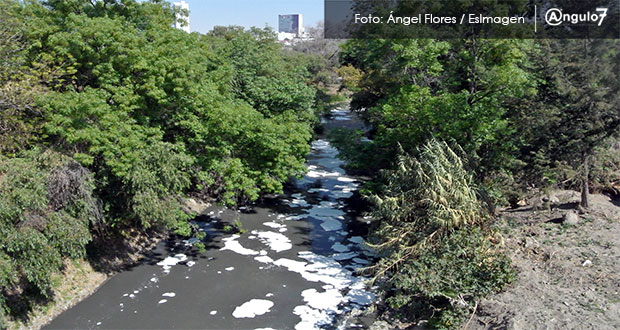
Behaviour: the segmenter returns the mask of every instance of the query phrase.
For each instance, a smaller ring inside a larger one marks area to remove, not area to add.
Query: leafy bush
[[[26,286],[44,296],[48,294],[50,275],[61,267],[63,258],[79,258],[85,256],[85,246],[91,239],[89,227],[101,220],[99,210],[92,194],[93,190],[92,175],[73,160],[52,152],[42,152],[34,150],[15,158],[0,157],[0,291],[4,297],[7,291]],[[10,312],[10,308],[4,305],[0,299],[0,309],[5,309]]]
[[[388,294],[387,301],[392,308],[402,308],[410,317],[430,316],[434,310],[441,314],[446,311],[457,311],[489,293],[499,290],[513,279],[509,259],[500,253],[492,242],[494,234],[483,226],[488,219],[476,195],[470,174],[465,170],[461,157],[445,143],[433,139],[420,148],[418,157],[414,158],[401,152],[396,169],[387,173],[384,194],[371,197],[376,206],[372,216],[381,221],[373,234],[378,242],[375,246],[385,253],[377,264],[369,268],[377,278],[384,277]]]

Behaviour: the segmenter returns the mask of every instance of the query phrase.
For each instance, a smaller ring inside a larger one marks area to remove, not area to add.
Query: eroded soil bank
[[[468,329],[616,329],[620,328],[620,202],[604,195],[590,195],[591,208],[585,213],[580,215],[576,224],[563,223],[563,215],[575,208],[579,201],[579,193],[571,191],[557,191],[552,193],[559,201],[551,210],[537,211],[528,206],[502,212],[500,222],[505,234],[505,244],[517,272],[517,280],[504,292],[489,297],[480,303],[476,313],[469,324]]]

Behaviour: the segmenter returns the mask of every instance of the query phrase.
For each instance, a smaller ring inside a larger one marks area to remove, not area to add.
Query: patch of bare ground
[[[87,261],[83,260],[65,260],[62,272],[54,275],[52,281],[54,284],[53,295],[54,299],[46,304],[41,304],[36,306],[21,320],[12,322],[9,326],[9,329],[39,329],[65,310],[71,307],[94,292],[108,278],[107,274],[95,271]]]
[[[568,224],[564,216],[575,208],[579,200],[578,193],[571,191],[554,191],[551,208],[539,212],[530,206],[502,210],[499,223],[504,235],[506,248],[517,271],[517,280],[503,292],[489,297],[479,303],[476,313],[464,327],[468,329],[620,329],[620,203],[604,195],[590,195],[590,209],[581,213],[577,213],[576,224]]]

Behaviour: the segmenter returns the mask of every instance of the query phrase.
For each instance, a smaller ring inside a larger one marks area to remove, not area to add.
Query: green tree
[[[361,69],[365,74],[359,84],[360,91],[354,95],[352,105],[362,111],[364,117],[372,126],[374,143],[384,160],[382,167],[388,167],[396,152],[398,143],[410,151],[433,136],[459,143],[476,161],[477,175],[483,176],[491,171],[509,166],[515,147],[505,138],[513,132],[507,117],[510,111],[522,98],[535,93],[535,82],[527,71],[528,51],[534,47],[530,41],[518,40],[482,40],[471,38],[441,42],[427,39],[403,40],[373,40],[369,42],[353,41],[345,46],[343,60]]]
[[[525,100],[510,116],[515,132],[513,139],[519,147],[518,157],[522,164],[518,172],[521,180],[538,186],[542,186],[564,182],[577,182],[581,187],[582,196],[581,205],[587,207],[590,160],[596,151],[611,139],[617,138],[620,130],[620,103],[618,99],[620,89],[618,79],[620,44],[615,40],[541,40],[539,44],[539,51],[533,54],[536,79],[540,82],[536,97]]]
[[[589,182],[589,161],[596,147],[602,145],[610,137],[617,137],[620,133],[620,83],[618,78],[620,54],[620,43],[616,40],[569,40],[555,42],[550,48],[546,48],[546,55],[554,64],[552,82],[556,88],[556,101],[560,106],[559,120],[553,130],[553,134],[550,138],[554,143],[553,157],[564,159],[580,159],[580,165],[582,174],[581,185],[581,206],[587,208],[588,204]]]

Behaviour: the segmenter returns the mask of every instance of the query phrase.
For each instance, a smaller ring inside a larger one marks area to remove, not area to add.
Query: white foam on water
[[[215,310],[211,311],[210,310],[210,315],[216,315],[217,313],[217,311]]]
[[[351,237],[347,240],[353,243],[360,244],[360,245],[364,244],[364,241],[362,237],[360,236],[355,236]]]
[[[224,243],[224,247],[221,248],[220,251],[227,250],[229,250],[242,255],[257,255],[259,252],[249,249],[243,247],[237,240],[240,236],[235,234],[230,237],[226,238],[223,239]]]
[[[273,263],[273,259],[271,257],[267,256],[257,256],[259,257],[254,257],[254,259],[262,263]]]
[[[285,225],[274,222],[264,222],[263,225],[264,225],[271,228],[275,229],[279,229],[285,227]]]
[[[333,250],[337,252],[345,252],[349,251],[349,247],[338,242],[334,244],[333,244],[331,248]]]
[[[318,208],[333,208],[337,206],[338,204],[337,202],[329,201],[321,201],[319,204]]]
[[[315,166],[308,166],[309,170],[306,174],[307,177],[314,178],[338,177],[342,174],[338,172],[330,172],[323,170],[319,169]]]
[[[376,300],[376,295],[369,291],[362,289],[360,290],[356,289],[349,291],[345,297],[345,301],[346,300],[350,302],[361,306],[365,306],[369,305]]]
[[[326,219],[321,223],[321,227],[326,231],[336,231],[342,229],[342,222],[334,219]]]
[[[312,208],[307,211],[308,215],[321,219],[326,218],[337,218],[346,214],[341,210],[333,208],[334,207],[329,204],[323,201],[320,205],[316,205]],[[332,202],[327,202],[330,203]]]
[[[183,240],[184,245],[187,247],[192,246],[196,243],[200,241],[198,238],[193,237],[186,240]]]
[[[332,259],[333,258],[340,261],[343,260],[347,260],[353,258],[358,255],[356,252],[348,252],[346,253],[339,253],[332,255]]]
[[[228,267],[224,269],[227,271],[231,271],[235,269],[234,267]]]
[[[157,264],[157,265],[162,266],[164,273],[169,273],[172,266],[174,266],[181,262],[187,260],[187,256],[184,254],[177,254],[174,256],[169,256],[163,260],[158,263]],[[138,292],[133,292],[136,293]]]
[[[299,220],[303,219],[307,217],[307,214],[300,214],[296,215],[289,215],[284,217],[284,220]]]
[[[263,299],[253,299],[235,308],[232,314],[233,317],[238,318],[253,318],[256,316],[262,315],[270,311],[271,307],[275,304],[271,301]]]
[[[306,305],[295,306],[293,313],[301,318],[301,322],[297,323],[294,330],[313,330],[318,329],[320,325],[326,325],[331,323],[333,317],[329,315],[326,311],[317,310]]]
[[[349,177],[341,176],[342,177],[338,177],[337,180],[341,182],[354,182],[358,180]]]
[[[336,289],[342,289],[346,287],[355,280],[350,271],[345,269],[337,262],[331,258],[315,254],[308,251],[303,251],[298,253],[300,257],[309,261],[309,263],[283,258],[279,259],[274,262],[274,265],[285,267],[290,271],[298,273],[305,279],[312,282],[320,282],[333,285]]]
[[[162,294],[162,296],[167,297],[175,297],[176,295],[176,293],[172,292],[169,292]]]
[[[279,252],[291,249],[292,247],[291,241],[284,234],[268,231],[258,232],[258,237],[260,241],[264,244],[268,245],[270,249],[276,252]]]
[[[299,257],[309,262],[304,262],[283,258],[276,260],[273,265],[285,267],[290,271],[297,272],[305,279],[311,282],[319,282],[323,283],[324,292],[319,292],[315,289],[308,289],[301,293],[308,305],[296,306],[294,313],[300,317],[301,321],[296,325],[295,329],[314,329],[326,324],[331,324],[335,315],[343,312],[337,307],[342,303],[350,302],[361,306],[370,304],[375,298],[374,294],[365,290],[364,278],[354,276],[352,272],[338,263],[334,258],[319,255],[309,251],[299,252]],[[343,257],[350,258],[357,255],[355,252],[337,254]],[[342,297],[341,290],[350,289],[346,296]]]
[[[269,297],[271,297],[275,295],[272,293],[268,293],[264,296]]]
[[[339,304],[343,301],[343,297],[340,292],[336,289],[329,289],[324,292],[319,292],[315,289],[306,289],[301,294],[304,299],[310,307],[321,310],[337,310]]]
[[[191,266],[195,265],[196,262],[194,261],[189,261],[185,264],[189,267],[193,267]]]
[[[306,207],[311,206],[303,199],[293,199],[289,205],[293,206]]]
[[[167,302],[167,299],[163,299],[159,301],[158,304],[163,304]]]
[[[155,283],[158,282],[158,278],[156,277],[152,277],[150,280],[150,281]]]
[[[348,192],[334,191],[333,194],[334,197],[337,198],[341,199],[342,198],[349,198],[354,195],[353,194],[352,192]]]
[[[375,294],[365,289],[365,285],[363,281],[359,281],[350,286],[349,291],[345,297],[345,300],[358,305],[363,306],[370,305],[376,298]]]
[[[304,271],[306,263],[305,262],[297,261],[285,258],[280,258],[274,262],[274,266],[275,265],[287,268],[290,271],[294,272],[301,273]]]
[[[307,190],[308,193],[323,192],[329,192],[329,189],[321,188],[312,188]]]

